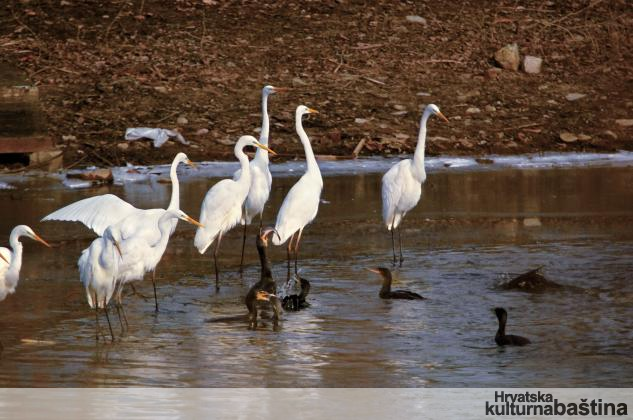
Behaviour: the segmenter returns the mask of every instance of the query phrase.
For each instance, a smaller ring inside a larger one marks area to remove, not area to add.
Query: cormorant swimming
[[[524,346],[531,343],[530,340],[524,337],[515,335],[505,335],[505,328],[507,320],[507,311],[503,308],[498,307],[494,309],[494,310],[499,322],[499,327],[497,332],[495,336],[495,341],[498,346],[504,346],[508,345],[519,346]]]
[[[385,299],[395,299],[418,300],[427,299],[422,296],[416,293],[410,291],[404,290],[391,290],[392,276],[391,271],[387,268],[383,267],[369,268],[368,270],[378,274],[382,277],[383,280],[382,287],[379,293],[380,298]]]

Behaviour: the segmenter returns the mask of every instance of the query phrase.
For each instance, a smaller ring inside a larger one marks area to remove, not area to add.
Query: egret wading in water
[[[2,301],[10,294],[14,293],[19,280],[19,276],[22,264],[23,250],[23,246],[19,239],[22,237],[28,237],[37,241],[50,248],[50,245],[40,237],[29,227],[25,225],[17,225],[11,232],[9,242],[11,249],[4,247],[0,247],[0,301]],[[3,348],[0,342],[0,351]]]
[[[159,241],[155,242],[149,237],[142,232],[120,240],[120,245],[123,256],[122,261],[119,265],[117,272],[117,281],[118,285],[117,298],[117,309],[122,308],[121,296],[124,285],[131,282],[143,280],[145,273],[153,271],[162,258],[168,244],[171,234],[171,230],[174,221],[179,219],[196,226],[203,227],[200,223],[180,210],[176,210],[166,210],[159,219],[157,225],[160,235]],[[120,224],[115,225],[117,228]]]
[[[108,313],[107,307],[115,291],[118,271],[122,256],[120,245],[120,231],[113,226],[106,228],[102,236],[95,239],[87,249],[83,250],[78,262],[80,280],[85,288],[88,304],[95,310],[96,328],[96,340],[99,341],[99,309],[103,309],[105,313],[112,339],[114,342],[114,336]]]
[[[448,123],[447,118],[442,114],[437,106],[430,103],[424,110],[421,120],[417,144],[413,159],[405,159],[392,166],[385,174],[382,179],[382,216],[387,229],[391,231],[393,256],[393,265],[397,263],[395,245],[394,230],[398,229],[398,238],[400,253],[400,266],[404,260],[402,252],[402,245],[400,227],[402,220],[408,212],[416,206],[421,196],[421,187],[426,178],[426,174],[424,165],[427,122],[431,115],[436,115]]]
[[[106,194],[88,198],[78,201],[62,208],[44,217],[41,221],[76,221],[82,223],[94,231],[97,235],[102,236],[107,227],[117,225],[122,240],[141,235],[146,239],[148,243],[155,244],[161,239],[161,233],[158,227],[158,221],[166,211],[180,209],[179,184],[177,173],[177,168],[180,163],[184,163],[192,167],[196,167],[184,153],[178,153],[172,163],[170,170],[170,176],[172,184],[172,191],[170,203],[166,210],[161,208],[151,209],[139,209],[112,194]],[[152,268],[152,280],[154,289],[155,309],[158,311],[155,277],[155,270]],[[178,219],[171,219],[170,235],[174,232]]]
[[[224,179],[215,184],[207,193],[202,203],[200,217],[200,222],[205,226],[198,228],[195,236],[194,243],[200,254],[204,254],[210,245],[215,241],[216,243],[213,255],[216,281],[216,290],[219,290],[219,270],[217,262],[217,257],[222,237],[227,232],[243,220],[243,206],[249,192],[251,184],[251,174],[248,158],[243,149],[248,146],[254,146],[265,150],[275,155],[271,149],[260,143],[252,136],[241,136],[234,148],[234,153],[240,163],[241,173],[237,179]]]
[[[251,223],[253,218],[258,215],[260,220],[259,227],[261,230],[263,221],[263,212],[265,205],[268,200],[272,184],[272,176],[269,169],[269,158],[267,149],[258,148],[254,157],[250,162],[251,182],[248,194],[243,207],[243,221],[244,225],[241,257],[240,262],[240,273],[243,273],[243,266],[247,227]],[[262,89],[262,125],[259,139],[259,143],[265,146],[269,145],[269,117],[267,105],[269,96],[273,94],[287,91],[287,88],[280,88],[268,85]],[[241,168],[233,175],[233,180],[237,180],[241,174]]]
[[[296,129],[305,152],[307,168],[305,173],[290,190],[286,196],[278,213],[275,228],[278,235],[272,237],[273,244],[278,246],[290,239],[287,246],[288,270],[288,278],[290,274],[290,267],[291,253],[294,253],[295,264],[295,274],[298,270],[297,267],[298,251],[303,229],[316,217],[318,210],[323,184],[321,174],[308,137],[302,125],[302,116],[306,114],[317,114],[316,110],[301,105],[296,108]]]

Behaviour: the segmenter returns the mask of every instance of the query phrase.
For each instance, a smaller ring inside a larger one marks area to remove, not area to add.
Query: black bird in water
[[[266,228],[261,230],[256,239],[256,244],[260,260],[261,269],[260,280],[251,287],[245,298],[245,303],[249,312],[249,318],[252,327],[256,326],[258,309],[272,309],[275,322],[279,319],[281,311],[281,304],[276,294],[276,284],[272,274],[271,265],[266,252],[270,235],[277,232],[272,228]]]
[[[307,279],[300,277],[297,273],[287,281],[285,288],[285,295],[282,304],[284,309],[290,311],[297,311],[305,308],[309,306],[309,304],[306,299],[310,289],[310,283]]]
[[[267,310],[268,309],[272,309],[273,313],[272,319],[275,327],[277,325],[281,317],[282,309],[281,300],[276,295],[263,290],[258,290],[254,295],[251,301],[247,301],[246,303],[249,308],[249,327],[255,329],[257,325],[258,310],[261,309]]]
[[[387,268],[383,267],[369,268],[368,270],[378,274],[381,276],[383,281],[381,289],[379,293],[380,298],[385,299],[395,299],[418,300],[422,300],[427,299],[422,296],[416,293],[410,291],[404,290],[391,290],[392,276],[391,271]]]
[[[515,335],[506,335],[505,330],[507,319],[507,313],[504,308],[496,307],[494,311],[498,319],[499,325],[498,330],[495,336],[495,341],[498,346],[504,346],[508,345],[519,346],[524,346],[531,343],[530,340],[524,337]]]

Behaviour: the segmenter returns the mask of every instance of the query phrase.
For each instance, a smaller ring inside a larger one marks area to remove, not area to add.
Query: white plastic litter
[[[127,128],[125,135],[125,139],[129,141],[136,140],[142,138],[147,138],[153,140],[153,144],[155,148],[160,148],[168,139],[172,137],[179,142],[185,145],[189,145],[189,142],[185,140],[181,134],[175,131],[167,129],[157,128],[137,127],[135,128]]]

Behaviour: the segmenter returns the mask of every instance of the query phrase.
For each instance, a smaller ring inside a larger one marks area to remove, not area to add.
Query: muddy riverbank
[[[342,1],[320,2],[177,1],[175,5],[159,1],[64,1],[62,5],[41,1],[9,0],[0,10],[0,52],[3,60],[23,69],[39,91],[50,134],[64,153],[65,165],[110,165],[167,163],[179,149],[195,160],[231,159],[232,145],[241,134],[255,134],[260,124],[260,90],[267,83],[293,88],[291,92],[271,98],[271,145],[288,159],[303,152],[294,132],[293,110],[301,102],[322,112],[305,124],[318,154],[349,156],[361,140],[365,142],[360,156],[395,155],[413,151],[422,105],[435,102],[450,119],[450,124],[430,122],[428,154],[479,155],[555,151],[597,151],[632,150],[632,127],[617,122],[633,118],[633,88],[631,79],[633,11],[626,0],[603,2],[565,1],[549,2],[531,1],[519,6],[514,1],[364,2]],[[497,49],[516,41],[522,54],[543,57],[543,68],[540,74],[509,71],[494,72],[493,54]],[[192,146],[169,142],[158,150],[145,141],[124,142],[125,128],[140,126],[179,129]],[[562,139],[564,131],[575,135]]]

